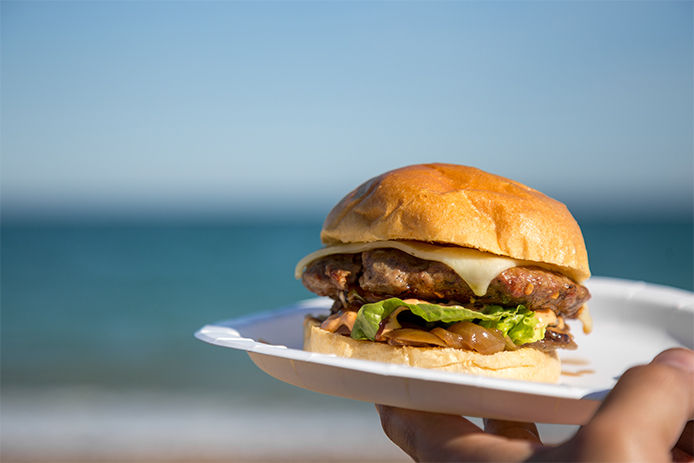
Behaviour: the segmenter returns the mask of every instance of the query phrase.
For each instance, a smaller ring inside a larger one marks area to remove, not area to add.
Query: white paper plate
[[[574,351],[560,351],[563,372],[559,384],[544,384],[460,374],[318,354],[302,350],[303,322],[305,315],[327,313],[332,301],[326,298],[311,299],[280,309],[205,326],[196,333],[196,337],[208,343],[246,351],[256,365],[271,376],[296,386],[322,393],[359,400],[419,410],[521,421],[568,424],[582,424],[590,418],[600,402],[623,372],[631,366],[648,362],[658,353],[670,347],[694,347],[694,293],[645,283],[594,277],[587,283],[592,295],[590,306],[595,331],[586,337],[577,323],[572,328],[579,348]]]

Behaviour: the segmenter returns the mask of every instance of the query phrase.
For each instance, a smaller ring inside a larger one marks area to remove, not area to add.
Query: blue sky
[[[411,163],[437,161],[469,164],[518,180],[567,202],[570,208],[606,215],[631,213],[674,216],[691,214],[692,189],[693,89],[692,2],[2,2],[2,202],[5,213],[46,213],[81,212],[150,214],[318,211],[319,216],[356,184],[386,170]]]

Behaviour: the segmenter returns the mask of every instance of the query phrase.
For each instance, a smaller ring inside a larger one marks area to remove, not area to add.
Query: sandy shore
[[[139,392],[111,392],[69,389],[49,391],[3,391],[2,408],[0,415],[1,435],[0,459],[5,463],[48,462],[128,462],[280,462],[331,461],[402,462],[410,460],[384,436],[373,405],[354,401],[338,402],[332,408],[323,401],[320,409],[305,403],[277,403],[271,406],[223,397],[197,397],[185,395]],[[546,426],[540,426],[541,435],[546,442],[560,442],[576,428],[571,426]]]
[[[152,393],[109,393],[86,390],[57,390],[53,391],[3,391],[1,426],[0,457],[3,462],[68,462],[188,462],[333,461],[407,461],[403,454],[382,433],[377,415],[371,404],[354,402],[350,408],[311,408],[305,404],[283,404],[267,406],[219,397],[200,398],[187,395]]]

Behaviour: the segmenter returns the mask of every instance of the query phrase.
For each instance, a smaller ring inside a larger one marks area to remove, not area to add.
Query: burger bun
[[[540,382],[558,382],[561,367],[556,351],[547,352],[529,347],[486,355],[471,351],[452,348],[431,347],[395,346],[379,342],[356,340],[344,335],[332,333],[320,328],[320,323],[315,319],[307,318],[304,324],[304,350],[343,357],[406,365],[443,371],[510,379]]]

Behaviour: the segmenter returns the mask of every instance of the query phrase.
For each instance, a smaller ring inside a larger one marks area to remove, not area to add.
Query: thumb
[[[592,442],[592,447],[599,445],[615,459],[627,460],[660,461],[670,460],[670,451],[676,444],[687,422],[694,419],[694,352],[687,349],[670,349],[656,356],[650,364],[631,368],[624,373],[615,387],[605,400],[588,425],[582,428],[572,440]]]

